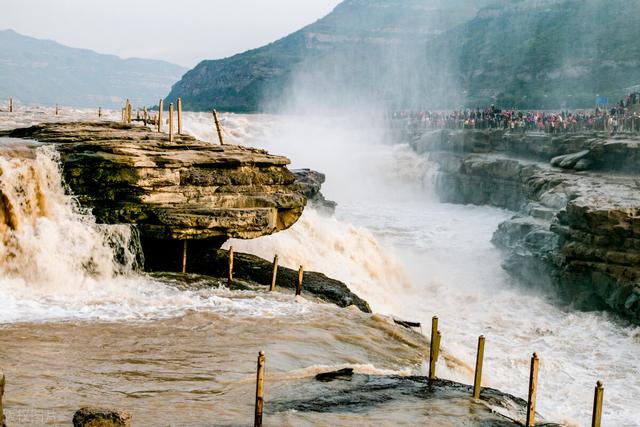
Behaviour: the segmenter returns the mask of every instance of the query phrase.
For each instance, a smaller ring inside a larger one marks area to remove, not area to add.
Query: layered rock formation
[[[6,135],[56,144],[66,183],[83,206],[90,207],[98,222],[110,224],[134,224],[139,229],[146,259],[146,267],[150,269],[178,269],[173,264],[181,260],[182,240],[189,240],[202,250],[217,249],[228,238],[254,238],[286,229],[296,222],[305,207],[306,199],[295,181],[295,176],[285,167],[290,161],[284,157],[271,155],[262,150],[230,145],[213,145],[185,135],[175,137],[175,142],[169,142],[168,136],[144,128],[114,123],[63,123],[59,124],[44,124],[2,133]]]
[[[505,266],[508,271],[533,284],[550,286],[568,301],[582,308],[608,309],[640,324],[640,181],[637,158],[640,153],[640,139],[633,135],[610,136],[600,133],[571,135],[521,134],[499,131],[470,131],[429,131],[410,139],[415,151],[426,153],[439,167],[436,189],[442,200],[447,202],[497,206],[519,212],[514,218],[500,225],[494,236],[494,243],[505,250],[508,256]]]
[[[114,123],[64,123],[60,124],[44,124],[8,132],[4,135],[55,143],[59,153],[66,183],[84,206],[91,206],[97,221],[105,223],[124,223],[136,225],[146,238],[179,240],[198,239],[254,238],[286,229],[298,220],[306,203],[305,197],[295,185],[295,176],[285,167],[290,161],[285,157],[271,155],[262,150],[230,145],[213,145],[185,135],[176,137],[174,143],[168,142],[168,136],[142,128]]]

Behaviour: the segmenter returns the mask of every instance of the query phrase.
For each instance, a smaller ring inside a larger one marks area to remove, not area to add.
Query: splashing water
[[[443,333],[443,347],[467,366],[473,366],[478,335],[488,335],[485,362],[485,384],[521,396],[526,396],[530,355],[536,350],[542,358],[537,409],[548,419],[570,425],[589,425],[594,385],[598,378],[605,379],[607,395],[603,419],[606,425],[639,426],[640,372],[640,328],[623,324],[604,313],[584,313],[561,309],[547,295],[523,288],[501,269],[501,255],[490,243],[493,230],[513,213],[493,208],[449,205],[435,202],[432,187],[437,174],[425,156],[416,155],[405,146],[384,144],[384,134],[376,127],[362,127],[361,123],[345,125],[345,119],[274,116],[242,116],[230,114],[223,117],[228,139],[235,142],[265,148],[274,153],[291,156],[295,167],[308,167],[327,173],[327,184],[323,188],[324,196],[339,202],[335,217],[327,217],[307,209],[302,219],[288,231],[252,241],[231,241],[235,248],[269,258],[278,253],[283,264],[293,268],[300,264],[344,281],[377,311],[429,325],[431,316],[438,315]],[[442,377],[472,383],[471,370],[459,367],[442,369]],[[194,115],[192,120],[198,123],[196,136],[215,142],[208,118]]]
[[[226,141],[258,146],[292,157],[295,167],[312,167],[328,174],[324,195],[339,202],[335,216],[325,216],[308,209],[298,223],[286,232],[256,240],[231,242],[235,247],[270,259],[277,252],[283,264],[296,268],[299,264],[345,281],[377,311],[428,325],[431,315],[440,316],[444,351],[459,359],[461,363],[439,367],[442,377],[470,382],[477,335],[486,334],[485,383],[520,396],[526,395],[529,357],[534,350],[542,355],[538,409],[549,419],[575,425],[589,425],[594,380],[604,378],[606,389],[604,425],[636,426],[640,386],[636,379],[640,373],[640,328],[623,325],[603,313],[583,313],[560,310],[543,295],[523,289],[502,271],[500,254],[490,244],[491,233],[511,213],[491,208],[436,204],[430,186],[435,173],[425,157],[414,154],[408,147],[383,144],[382,126],[331,118],[223,115]],[[223,290],[181,291],[167,282],[135,272],[135,235],[126,227],[101,226],[64,193],[54,151],[46,147],[19,147],[3,138],[4,152],[0,153],[2,221],[0,299],[3,303],[0,323],[71,319],[138,320],[176,319],[198,310],[225,318],[264,318],[302,321],[317,313],[317,305],[303,300],[295,303],[284,295],[264,297],[259,293],[230,293]],[[273,344],[272,353],[277,364],[282,354],[294,354],[288,346],[295,345],[301,358],[293,373],[320,365],[367,364],[367,355],[338,355],[339,342],[328,340],[322,347],[331,357],[315,361],[315,352],[299,343]],[[217,138],[209,114],[185,114],[185,128],[198,137],[215,142]],[[373,368],[402,372],[408,365],[384,362],[380,358]],[[346,336],[345,325],[331,327],[338,336]],[[20,123],[38,120],[39,114],[29,113]],[[212,322],[202,320],[185,337]],[[89,337],[108,329],[96,324]],[[128,341],[135,353],[137,331]],[[35,369],[43,362],[36,360],[25,368]],[[163,329],[149,324],[147,334]],[[321,319],[339,319],[330,314],[322,312]],[[380,338],[375,344],[380,347],[390,344]],[[8,338],[15,327],[4,327]],[[178,319],[162,327],[170,330]],[[167,340],[153,343],[162,349]],[[422,368],[409,365],[411,373]],[[169,359],[180,351],[172,348]],[[282,365],[280,371],[292,370]]]

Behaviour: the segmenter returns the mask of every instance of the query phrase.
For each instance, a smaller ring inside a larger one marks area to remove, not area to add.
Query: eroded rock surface
[[[84,407],[77,411],[76,412],[73,417],[73,427],[131,427],[131,415],[127,412],[111,409]]]
[[[447,202],[495,206],[515,211],[517,215],[499,226],[492,241],[508,255],[504,266],[508,271],[532,284],[549,286],[567,301],[581,308],[610,310],[636,323],[640,323],[640,175],[640,137],[632,135],[578,134],[554,136],[543,134],[523,134],[500,131],[447,131],[426,132],[411,139],[415,151],[429,154],[429,158],[438,165],[439,171],[435,185],[440,198]]]
[[[298,169],[292,171],[296,178],[297,184],[311,205],[324,212],[333,213],[338,203],[330,200],[327,200],[321,192],[321,188],[326,179],[325,175],[316,171],[308,169]]]
[[[290,227],[300,216],[306,203],[306,198],[295,184],[295,176],[285,167],[290,162],[286,157],[271,155],[262,150],[230,145],[221,146],[199,141],[189,136],[176,136],[173,143],[168,141],[168,136],[140,127],[104,122],[100,123],[70,123],[44,124],[2,133],[6,136],[32,139],[55,144],[60,156],[66,182],[83,205],[90,206],[99,222],[136,224],[145,239],[170,240],[194,239],[223,241],[229,238],[253,238],[274,233]]]

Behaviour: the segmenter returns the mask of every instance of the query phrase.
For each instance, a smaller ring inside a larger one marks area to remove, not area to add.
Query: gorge
[[[519,213],[500,225],[492,241],[508,255],[504,265],[507,270],[530,284],[552,287],[567,302],[582,309],[608,309],[637,324],[640,320],[640,288],[638,284],[638,234],[640,230],[640,194],[638,181],[640,138],[635,134],[610,135],[603,132],[555,135],[540,133],[526,133],[497,130],[428,130],[412,135],[401,136],[419,153],[423,153],[439,167],[435,183],[436,191],[444,202],[497,206]]]

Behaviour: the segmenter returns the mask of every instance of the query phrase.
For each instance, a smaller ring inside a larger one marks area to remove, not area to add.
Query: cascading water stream
[[[526,396],[530,356],[536,350],[542,357],[538,409],[550,420],[575,425],[589,425],[594,386],[597,379],[606,380],[605,424],[627,426],[638,425],[635,401],[640,398],[639,374],[640,328],[626,325],[604,313],[585,313],[559,307],[544,292],[523,288],[502,270],[500,254],[489,241],[499,224],[514,214],[495,208],[439,204],[433,195],[433,181],[438,175],[426,156],[414,153],[407,146],[384,143],[384,132],[379,125],[363,126],[362,121],[331,117],[277,116],[247,116],[228,114],[223,119],[228,141],[261,147],[291,157],[294,167],[309,167],[327,174],[324,196],[339,203],[335,216],[328,217],[309,210],[291,229],[273,236],[252,241],[232,241],[234,248],[269,258],[278,252],[282,263],[293,268],[300,264],[344,281],[359,295],[369,301],[375,311],[429,324],[431,316],[438,315],[443,333],[443,348],[472,367],[478,335],[486,334],[485,384],[521,396]],[[216,142],[210,120],[205,114],[189,114],[188,127],[197,137]],[[442,376],[467,383],[473,382],[469,369],[443,367]]]

